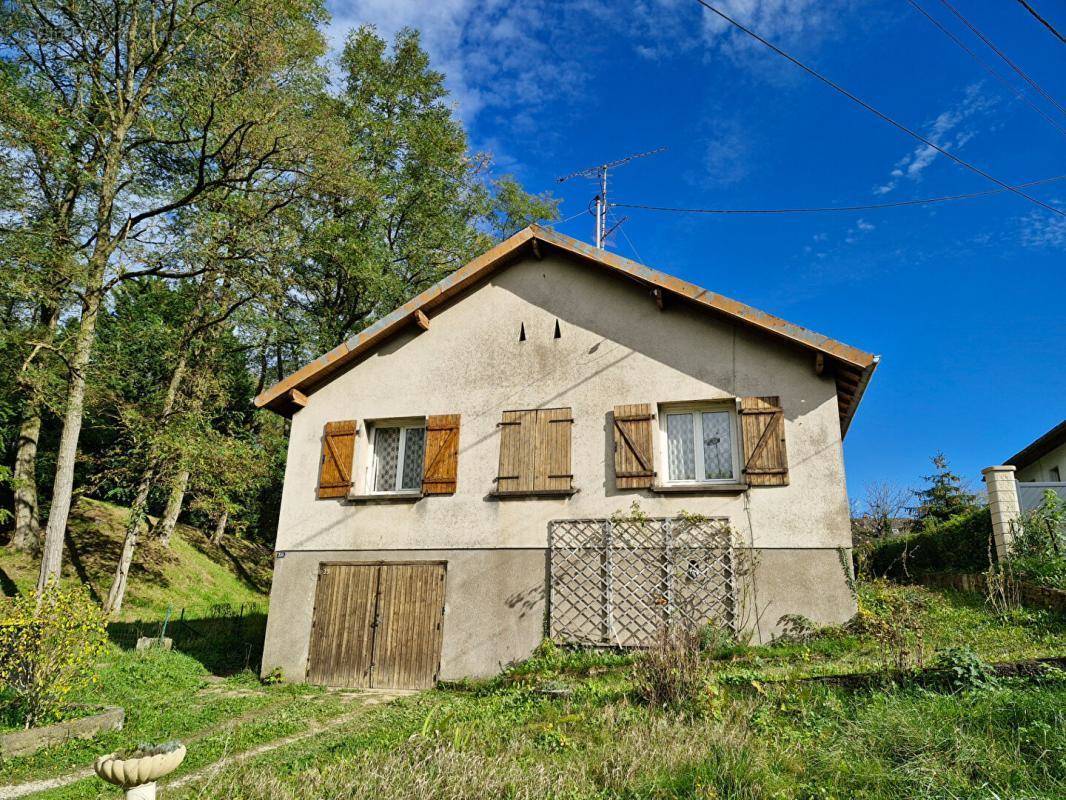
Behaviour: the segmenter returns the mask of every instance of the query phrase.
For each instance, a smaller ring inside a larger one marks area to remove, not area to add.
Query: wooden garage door
[[[445,565],[441,563],[397,563],[391,564],[323,564],[320,570],[311,636],[308,672],[309,682],[337,686],[387,688],[427,688],[435,683],[439,669],[445,589]]]

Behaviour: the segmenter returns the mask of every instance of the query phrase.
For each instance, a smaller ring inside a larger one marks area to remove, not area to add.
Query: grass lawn
[[[75,741],[25,757],[0,760],[0,785],[54,777],[89,766],[97,755],[146,743],[159,743],[176,739],[191,742],[183,772],[214,762],[226,752],[238,751],[304,730],[309,723],[335,717],[351,708],[345,697],[315,687],[296,685],[264,686],[250,673],[215,679],[199,662],[186,655],[156,650],[139,653],[111,649],[99,666],[95,685],[75,700],[92,705],[120,705],[127,711],[124,730],[103,735],[91,741]],[[116,791],[93,777],[43,796],[71,798],[116,796]]]
[[[129,621],[140,619],[161,620],[169,608],[203,609],[218,604],[266,603],[272,567],[272,554],[261,546],[227,535],[215,546],[200,530],[184,525],[178,525],[169,548],[143,536],[136,551],[123,610],[117,619]],[[84,582],[98,601],[106,600],[122,545],[129,509],[83,497],[72,510],[64,550],[64,579]],[[40,559],[0,547],[0,593],[11,596],[17,591],[31,590],[36,584]]]
[[[637,690],[632,653],[564,651],[550,646],[492,681],[453,684],[387,705],[364,709],[356,719],[176,788],[160,787],[162,797],[213,800],[317,800],[321,798],[516,798],[900,798],[1060,798],[1066,796],[1066,675],[1057,671],[1040,678],[1003,678],[963,689],[925,688],[908,681],[857,689],[791,679],[878,669],[882,662],[881,647],[869,634],[832,630],[806,641],[757,647],[726,645],[709,648],[704,657],[712,673],[698,700],[681,708],[649,708]],[[87,743],[71,743],[32,757],[0,763],[0,784],[51,776],[89,765],[94,755],[139,743],[183,739],[191,745],[178,777],[227,755],[304,730],[318,720],[337,717],[353,707],[344,696],[309,687],[263,686],[247,673],[224,679],[211,678],[199,663],[179,653],[114,651],[100,668],[100,681],[83,701],[124,705],[129,716],[127,730]],[[863,607],[877,611],[885,597],[908,606],[920,619],[929,662],[937,650],[966,645],[988,662],[1066,654],[1066,618],[1028,609],[998,620],[973,596],[875,584],[863,588]],[[94,778],[37,796],[45,798],[111,798],[117,791]]]
[[[174,797],[237,800],[311,800],[315,798],[568,798],[1066,798],[1066,675],[1059,671],[1039,679],[999,679],[979,688],[936,690],[906,683],[851,691],[817,682],[776,682],[783,678],[876,669],[882,658],[878,644],[865,636],[835,632],[809,642],[766,647],[721,647],[707,654],[714,675],[698,708],[650,709],[635,692],[632,655],[565,651],[550,648],[492,681],[445,687],[371,712],[359,722],[273,752],[170,794]],[[864,588],[867,602],[889,592],[914,605],[921,618],[927,651],[967,645],[989,661],[1066,654],[1066,620],[1044,612],[1022,611],[1001,623],[970,596],[897,587]]]

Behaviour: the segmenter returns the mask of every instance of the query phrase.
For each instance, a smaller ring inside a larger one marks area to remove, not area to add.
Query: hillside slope
[[[163,618],[169,606],[175,615],[183,608],[202,611],[215,604],[265,603],[270,586],[272,555],[266,548],[228,535],[215,547],[200,530],[179,524],[168,548],[144,537],[139,543],[130,575],[128,590],[120,620]],[[121,548],[128,509],[92,499],[82,498],[71,512],[64,552],[64,579],[79,580],[88,584],[95,598],[101,601],[106,599]],[[0,547],[0,592],[6,595],[32,588],[37,580],[38,560]]]

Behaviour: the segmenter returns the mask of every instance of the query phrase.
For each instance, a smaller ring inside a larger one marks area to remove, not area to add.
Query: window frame
[[[425,438],[428,421],[426,417],[403,417],[366,420],[368,454],[366,480],[364,488],[366,495],[381,496],[413,495],[422,493],[422,482],[425,470],[424,455],[420,468],[418,486],[413,488],[402,488],[403,467],[407,436],[406,431],[410,429],[421,429]],[[397,469],[393,489],[377,490],[377,446],[376,439],[379,429],[399,429],[400,433],[397,448]]]
[[[664,487],[709,487],[740,484],[742,473],[739,424],[739,417],[736,399],[662,403],[658,404],[658,437],[657,454],[660,464],[658,485]],[[670,479],[668,416],[674,414],[693,414],[693,436],[695,475],[705,475],[702,439],[703,422],[701,417],[703,412],[727,412],[729,421],[732,474],[728,477],[720,478]]]

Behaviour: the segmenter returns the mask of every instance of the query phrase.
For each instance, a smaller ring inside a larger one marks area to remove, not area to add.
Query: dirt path
[[[362,690],[357,694],[350,694],[351,700],[358,703],[358,709],[323,722],[312,722],[307,730],[279,739],[263,743],[248,750],[236,753],[171,781],[163,782],[162,786],[177,788],[232,764],[237,763],[320,734],[347,723],[357,718],[365,708],[385,703],[414,693],[401,690]],[[49,790],[63,787],[94,776],[93,768],[89,767],[56,777],[0,787],[0,800],[13,800],[34,795]],[[257,715],[251,713],[230,721],[224,726],[217,726],[183,739],[187,743],[192,743],[225,727],[230,727]]]
[[[165,788],[172,789],[179,788],[199,779],[206,777],[231,765],[238,764],[255,757],[315,736],[345,724],[359,717],[363,708],[388,702],[412,694],[414,692],[398,690],[376,690],[360,695],[361,709],[357,711],[334,718],[325,723],[313,723],[306,731],[266,743],[232,755],[171,781],[164,781],[160,785]]]

